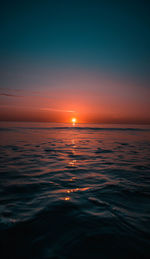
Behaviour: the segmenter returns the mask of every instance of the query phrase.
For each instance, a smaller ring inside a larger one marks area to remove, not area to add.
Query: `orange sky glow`
[[[0,121],[16,121],[49,122],[58,122],[69,123],[73,117],[77,118],[78,123],[150,123],[150,106],[148,98],[149,94],[149,88],[144,93],[141,85],[136,85],[131,81],[117,79],[113,77],[111,78],[101,75],[86,73],[80,74],[82,73],[69,76],[66,75],[56,81],[53,85],[50,80],[46,85],[29,86],[23,89],[1,89],[0,94]]]

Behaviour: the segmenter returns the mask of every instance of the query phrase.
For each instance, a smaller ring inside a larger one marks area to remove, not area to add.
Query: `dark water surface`
[[[146,127],[137,126],[101,125],[80,125],[73,128],[69,125],[59,124],[15,124],[1,123],[0,128],[0,244],[0,258],[50,258],[57,259],[92,258],[150,258],[150,130]]]

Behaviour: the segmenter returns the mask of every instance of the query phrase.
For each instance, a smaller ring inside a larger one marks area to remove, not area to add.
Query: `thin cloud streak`
[[[13,94],[1,93],[0,92],[0,96],[11,97],[24,97],[22,96]]]
[[[72,110],[65,110],[61,109],[47,108],[40,108],[40,110],[45,111],[50,111],[61,112],[65,112],[72,113],[76,111]]]

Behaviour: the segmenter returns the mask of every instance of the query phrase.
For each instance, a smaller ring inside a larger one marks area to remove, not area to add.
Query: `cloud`
[[[24,97],[22,96],[13,94],[1,93],[0,92],[0,96],[11,97]]]
[[[61,109],[47,108],[40,108],[40,110],[45,111],[52,111],[61,112],[65,112],[72,113],[76,111],[72,110],[65,110]]]

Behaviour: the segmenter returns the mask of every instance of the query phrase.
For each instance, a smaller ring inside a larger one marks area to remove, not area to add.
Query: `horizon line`
[[[122,124],[127,125],[150,125],[150,122],[79,122],[75,124],[117,124],[124,125]],[[72,124],[72,123],[68,121],[68,122],[48,121],[39,121],[23,120],[0,120],[0,123],[9,122],[7,123],[11,122],[14,123],[12,122],[17,123],[49,123],[64,124]]]

